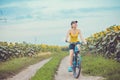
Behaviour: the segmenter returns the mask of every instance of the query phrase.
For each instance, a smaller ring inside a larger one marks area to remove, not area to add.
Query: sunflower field
[[[13,58],[24,57],[32,57],[32,56],[37,54],[41,52],[58,52],[62,50],[63,52],[64,50],[63,51],[64,47],[62,47],[55,45],[57,46],[53,45],[39,44],[29,44],[25,42],[21,43],[13,43],[9,42],[11,43],[5,42],[0,42],[0,61],[5,61]]]
[[[91,51],[92,51],[97,54],[101,54],[105,57],[107,58],[111,58],[116,60],[120,62],[120,25],[115,25],[108,27],[106,30],[96,33],[91,36],[87,38],[86,39],[88,43],[88,46],[87,44],[86,49],[90,50]]]

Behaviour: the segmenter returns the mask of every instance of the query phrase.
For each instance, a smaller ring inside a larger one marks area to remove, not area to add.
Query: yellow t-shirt
[[[69,34],[70,38],[70,42],[78,42],[79,41],[78,38],[79,32],[76,32],[76,34],[71,33]]]

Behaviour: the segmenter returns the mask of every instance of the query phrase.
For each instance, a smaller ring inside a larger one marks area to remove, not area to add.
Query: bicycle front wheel
[[[76,60],[76,64],[74,65],[73,66],[73,72],[74,78],[77,78],[75,79],[79,78],[81,70],[81,63]]]
[[[75,79],[79,78],[81,70],[81,66],[77,67],[73,67],[73,72],[74,78],[77,78]]]

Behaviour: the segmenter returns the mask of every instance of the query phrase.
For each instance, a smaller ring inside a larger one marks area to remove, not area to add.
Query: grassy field
[[[107,59],[105,59],[105,58],[101,56],[96,56],[90,55],[88,56],[83,56],[82,59],[83,60],[82,63],[82,67],[83,71],[81,71],[85,74],[86,74],[97,76],[95,75],[99,76],[102,76],[106,78],[106,80],[120,80],[120,63],[117,62],[113,60]]]
[[[4,78],[12,76],[14,75],[26,67],[32,64],[34,64],[44,59],[51,57],[51,54],[49,53],[39,53],[41,54],[31,57],[29,57],[15,58],[5,62],[0,62],[0,80],[2,79],[6,79]]]
[[[62,52],[55,54],[53,58],[41,68],[38,70],[34,77],[31,78],[31,80],[54,80],[54,76],[57,70],[61,60],[67,55],[67,52]]]
[[[26,67],[32,64],[38,63],[37,62],[50,57],[52,56],[53,58],[41,68],[39,69],[35,75],[31,80],[54,80],[54,76],[57,70],[61,60],[67,55],[67,52],[58,52],[51,55],[51,54],[49,51],[48,53],[38,54],[37,56],[31,57],[16,58],[5,62],[1,62],[0,65],[0,80],[5,78],[8,77],[12,76],[20,71]],[[85,75],[102,76],[107,80],[120,80],[120,63],[119,63],[115,61],[110,59],[106,59],[103,57],[99,55],[84,55],[86,56],[82,56],[82,71],[83,69],[82,73]]]

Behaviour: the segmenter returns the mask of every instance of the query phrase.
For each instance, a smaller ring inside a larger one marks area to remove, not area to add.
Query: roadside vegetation
[[[105,59],[103,56],[97,55],[98,56],[94,55],[90,55],[86,56],[83,56],[82,59],[82,67],[83,71],[82,71],[85,76],[86,74],[89,75],[97,76],[101,76],[105,78],[105,80],[120,80],[120,63],[115,61],[116,60],[110,59]]]
[[[67,54],[67,52],[58,52],[60,53],[56,53],[51,60],[47,63],[41,68],[38,70],[34,77],[31,78],[31,80],[54,80],[54,76],[58,68],[61,61]]]

